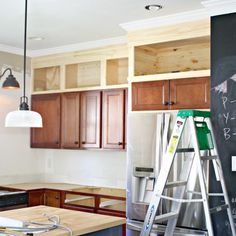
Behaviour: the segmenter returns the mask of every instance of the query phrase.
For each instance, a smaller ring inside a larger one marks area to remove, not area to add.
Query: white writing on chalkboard
[[[236,100],[229,100],[227,96],[224,93],[221,97],[222,104],[225,111],[226,112],[221,113],[220,116],[221,118],[222,116],[225,125],[223,128],[222,126],[224,138],[227,142],[228,139],[229,141],[232,136],[236,136],[236,132],[234,130],[232,131],[230,127],[232,127],[231,122],[233,122],[236,118],[235,116],[231,115],[229,110],[230,106],[230,104],[235,103],[236,103]]]

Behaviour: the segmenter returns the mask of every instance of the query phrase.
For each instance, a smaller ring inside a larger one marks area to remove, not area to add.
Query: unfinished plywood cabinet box
[[[210,68],[210,41],[209,36],[204,36],[206,37],[202,37],[166,42],[146,45],[136,46],[134,54],[134,76],[145,75],[149,75],[167,73],[171,73],[191,71],[205,70]]]

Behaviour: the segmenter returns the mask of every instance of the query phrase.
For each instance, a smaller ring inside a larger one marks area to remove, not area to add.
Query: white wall
[[[42,167],[44,167],[44,163],[42,159],[35,157],[34,152],[29,146],[30,142],[30,128],[5,128],[4,125],[5,117],[8,112],[15,110],[17,110],[19,106],[20,96],[22,96],[22,89],[16,90],[8,90],[0,89],[0,184],[16,183],[28,181],[40,181],[44,175],[44,171]],[[21,85],[23,79],[21,67],[16,67],[15,61],[23,62],[22,57],[16,56],[9,54],[4,53],[0,53],[0,73],[7,65],[1,63],[6,57],[6,61],[12,59],[13,64],[7,64],[14,69],[13,73]],[[1,81],[0,87],[1,86],[6,77],[4,77]]]
[[[11,111],[18,109],[20,96],[22,96],[22,90],[7,91],[0,88],[0,164],[0,184],[12,183],[45,181],[62,182],[66,182],[85,185],[91,185],[117,187],[126,188],[126,152],[119,151],[119,152],[96,150],[62,150],[40,149],[30,149],[30,128],[4,128],[4,121],[6,114]],[[13,68],[15,78],[21,83],[23,78],[22,73],[22,66],[23,61],[22,57],[11,54],[0,52],[0,71],[7,65]],[[28,79],[27,82],[27,95],[29,95],[30,87]],[[1,81],[1,86],[3,81]]]
[[[39,158],[41,156],[45,157],[45,181],[56,182],[66,182],[85,185],[91,185],[124,188],[126,187],[126,152],[122,151],[117,151],[87,150],[60,150],[36,149],[36,157]]]

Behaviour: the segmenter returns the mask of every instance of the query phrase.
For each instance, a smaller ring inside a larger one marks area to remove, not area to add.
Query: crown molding
[[[206,0],[201,2],[202,4],[207,10],[211,16],[214,16],[219,15],[232,13],[236,12],[236,1],[234,0]]]
[[[99,40],[94,41],[90,41],[81,43],[73,44],[58,47],[48,48],[49,49],[33,50],[29,51],[29,56],[32,57],[36,57],[50,55],[59,53],[63,53],[67,52],[84,50],[97,48],[102,47],[119,44],[125,44],[128,42],[126,36],[120,36],[122,37],[117,37]]]
[[[4,52],[18,55],[22,55],[23,57],[23,50],[22,48],[18,48],[2,44],[0,44],[0,51]]]
[[[120,24],[121,27],[128,32],[145,29],[152,28],[160,27],[162,26],[191,21],[194,21],[202,19],[209,17],[209,15],[206,9],[200,9],[198,10],[183,12],[175,14],[163,16],[141,20],[131,22]]]

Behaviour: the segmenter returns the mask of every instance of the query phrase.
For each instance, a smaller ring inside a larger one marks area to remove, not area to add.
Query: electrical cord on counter
[[[69,236],[71,236],[73,235],[72,230],[68,227],[61,224],[60,223],[60,217],[57,215],[48,216],[47,214],[43,214],[46,218],[47,216],[48,221],[53,222],[51,223],[43,223],[39,222],[29,221],[24,222],[26,226],[27,227],[19,227],[7,226],[1,227],[0,225],[0,234],[16,236],[21,236],[26,234],[32,236],[34,232],[35,233],[39,233],[46,232],[59,228],[68,232]],[[41,226],[39,227],[28,227],[31,226],[34,225]]]

